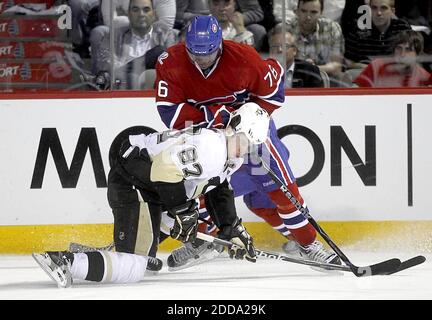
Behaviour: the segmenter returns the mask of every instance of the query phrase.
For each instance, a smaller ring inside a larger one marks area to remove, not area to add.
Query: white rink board
[[[275,112],[274,117],[277,127],[296,124],[310,128],[319,138],[325,150],[324,165],[317,178],[300,190],[317,220],[432,220],[430,209],[432,202],[429,192],[432,167],[432,154],[430,148],[432,109],[432,95],[390,95],[386,96],[287,96],[286,105]],[[165,128],[156,111],[153,98],[112,98],[114,99],[0,100],[0,133],[2,140],[0,147],[1,160],[0,173],[2,195],[0,225],[66,224],[105,223],[112,222],[111,212],[106,199],[106,188],[97,188],[90,155],[88,150],[75,188],[63,188],[52,157],[49,151],[41,189],[30,189],[42,128],[55,128],[69,169],[82,128],[94,128],[102,157],[105,176],[109,172],[108,153],[111,142],[120,131],[131,126],[144,125],[160,130]],[[373,126],[376,133],[376,185],[365,186],[342,149],[341,186],[331,186],[331,145],[330,128],[339,126],[345,132],[361,159],[365,162],[365,126]],[[303,176],[310,168],[314,159],[311,146],[303,137],[292,135],[282,140],[289,146],[291,154],[291,167],[297,176]],[[407,159],[407,103],[412,104],[413,162],[413,206],[408,206]],[[249,213],[238,199],[240,215],[247,221],[261,221]]]
[[[42,189],[30,189],[42,128],[56,128],[69,169],[77,143],[81,128],[95,128],[100,148],[106,176],[109,172],[108,153],[111,143],[117,134],[126,128],[150,122],[156,130],[165,129],[154,107],[154,99],[89,99],[85,100],[65,99],[63,100],[20,100],[8,101],[0,100],[0,133],[5,143],[0,145],[0,151],[4,165],[0,166],[1,192],[2,196],[0,225],[66,224],[93,223],[112,223],[112,214],[107,202],[106,188],[97,188],[89,153],[87,152],[80,176],[76,188],[63,189],[50,151],[48,156]]]
[[[300,189],[308,204],[315,218],[325,220],[432,220],[432,198],[429,194],[432,171],[432,153],[429,147],[432,134],[432,128],[430,121],[432,114],[432,96],[428,95],[392,96],[338,96],[286,97],[286,106],[273,113],[278,128],[287,124],[300,124],[313,130],[321,139],[325,149],[325,163],[319,177],[310,184]],[[365,186],[342,150],[342,186],[331,186],[330,177],[330,126],[342,126],[363,162],[365,161],[365,126],[376,126],[376,186]],[[301,176],[311,167],[313,155],[310,144],[303,138],[298,136],[292,136],[282,139],[291,151],[290,164],[296,176]],[[413,205],[408,207],[407,138],[407,104],[412,104],[412,139]]]

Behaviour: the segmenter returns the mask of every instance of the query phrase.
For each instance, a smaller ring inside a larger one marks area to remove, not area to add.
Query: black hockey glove
[[[228,250],[230,258],[241,259],[245,258],[247,260],[251,262],[256,262],[256,256],[255,249],[253,245],[253,239],[242,224],[240,219],[236,218],[236,219],[232,225],[222,227],[218,234],[218,238],[234,242],[232,243],[237,244]]]
[[[170,233],[171,237],[177,240],[184,242],[194,242],[196,238],[197,232],[198,220],[198,216],[199,216],[197,203],[194,201],[190,201],[183,205],[168,209],[168,211],[174,219],[174,225]]]

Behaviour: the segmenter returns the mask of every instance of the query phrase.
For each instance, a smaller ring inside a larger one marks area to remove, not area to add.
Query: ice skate
[[[66,288],[71,286],[73,281],[70,269],[73,261],[73,254],[69,252],[59,251],[61,252],[46,252],[41,254],[33,253],[32,255],[35,260],[39,265],[48,275],[51,279],[57,283],[58,287],[62,288]]]
[[[194,244],[190,243],[185,243],[181,248],[175,249],[167,259],[168,269],[170,271],[175,271],[187,268],[195,265],[200,264],[213,259],[219,256],[223,250],[223,247],[207,242],[197,239]]]
[[[292,240],[285,242],[282,246],[282,250],[287,254],[294,257],[298,257],[301,256],[300,253],[300,246],[296,241]]]
[[[158,259],[159,258],[151,257],[149,255],[146,270],[146,275],[156,275],[162,268],[163,264],[162,260]]]
[[[300,254],[303,258],[314,261],[322,263],[341,264],[340,258],[333,252],[328,251],[324,248],[322,243],[316,239],[314,242],[309,245],[303,246],[299,246]]]

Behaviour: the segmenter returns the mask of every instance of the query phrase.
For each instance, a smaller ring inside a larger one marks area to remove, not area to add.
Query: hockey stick
[[[349,267],[340,265],[323,263],[291,257],[286,256],[278,253],[265,251],[254,248],[258,258],[261,257],[284,261],[289,262],[321,268],[328,270],[351,271]],[[69,246],[69,251],[75,253],[81,253],[95,251],[110,251],[114,248],[114,244],[112,243],[106,246],[100,247],[93,247],[78,243],[71,242]],[[202,240],[208,242],[221,245],[230,248],[237,245],[232,242],[220,239],[204,233],[198,232],[197,234],[197,238]]]
[[[278,185],[280,189],[291,202],[311,224],[326,242],[357,277],[392,274],[406,269],[422,263],[425,261],[425,257],[421,256],[417,256],[408,260],[403,262],[396,258],[391,259],[372,265],[364,267],[359,267],[353,264],[337,245],[333,241],[314,219],[310,214],[308,209],[302,206],[300,202],[295,198],[288,188],[279,178],[265,162],[261,158],[261,163],[274,182]]]
[[[285,255],[273,252],[266,251],[255,248],[255,250],[257,257],[262,257],[289,262],[321,268],[328,270],[333,270],[346,271],[351,272],[351,270],[348,266],[342,265],[333,264],[325,263],[321,263],[314,261],[297,258],[285,256]],[[237,246],[237,245],[229,241],[224,240],[204,233],[198,232],[197,234],[197,238],[204,241],[224,246],[230,248]]]
[[[396,273],[415,266],[424,263],[426,260],[425,256],[419,255],[417,256],[416,256],[407,260],[403,261],[397,270],[387,273],[389,275]]]
[[[278,260],[321,268],[326,270],[351,271],[350,267],[344,265],[340,265],[323,263],[286,256],[278,253],[266,251],[254,248],[258,258],[259,257],[263,257]],[[78,243],[71,242],[69,246],[69,251],[75,253],[80,253],[94,251],[110,251],[114,249],[114,243],[110,243],[109,245],[101,247],[93,247]],[[398,269],[386,274],[393,274],[422,263],[426,260],[423,256],[417,256],[402,263]],[[196,237],[204,241],[211,242],[225,246],[229,248],[236,244],[198,232]]]

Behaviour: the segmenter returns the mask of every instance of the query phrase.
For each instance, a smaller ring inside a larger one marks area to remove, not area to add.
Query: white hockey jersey
[[[231,176],[243,163],[243,158],[239,158],[227,159],[226,137],[223,131],[215,129],[191,128],[193,127],[182,130],[170,130],[160,133],[133,135],[129,136],[129,141],[132,146],[137,146],[141,149],[146,148],[152,160],[151,176],[150,177],[152,182],[161,182],[176,183],[184,180],[187,198],[193,199],[211,190]]]

